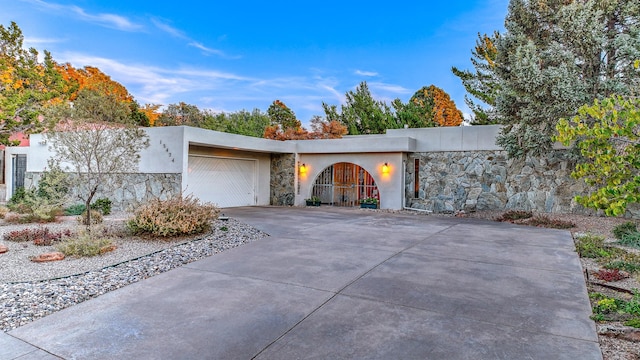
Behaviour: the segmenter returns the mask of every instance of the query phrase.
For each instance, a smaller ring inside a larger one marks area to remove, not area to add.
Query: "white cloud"
[[[182,31],[158,19],[151,19],[152,23],[159,29],[169,34],[174,37],[187,41],[187,45],[201,50],[207,55],[215,55],[226,58],[235,59],[240,57],[238,56],[230,56],[221,50],[212,48],[205,45],[191,38],[186,34]]]
[[[41,7],[42,8],[53,10],[63,13],[71,13],[82,20],[103,26],[125,31],[137,31],[142,29],[142,26],[134,23],[125,17],[116,14],[106,13],[92,14],[88,13],[82,8],[75,5],[65,5],[37,0],[22,0]]]
[[[89,65],[96,67],[127,87],[141,103],[157,103],[164,104],[182,93],[197,91],[214,91],[225,87],[231,81],[249,81],[250,79],[233,74],[207,70],[185,69],[170,69],[138,64],[127,64],[111,59],[75,53],[64,53],[61,57],[63,62],[69,62],[78,67]]]
[[[391,93],[394,94],[407,94],[411,93],[411,91],[399,85],[389,84],[384,83],[380,82],[372,82],[367,84],[372,91]]]
[[[225,56],[224,52],[221,51],[216,49],[209,48],[198,42],[192,41],[187,45],[197,48],[201,50],[207,54],[212,54],[221,56]]]
[[[175,37],[183,39],[188,39],[188,37],[181,31],[157,19],[151,19],[152,23],[159,29]]]
[[[380,75],[376,72],[368,71],[356,70],[355,73],[356,75],[370,77],[374,77]]]
[[[27,46],[36,45],[47,44],[58,43],[66,41],[66,39],[52,38],[45,38],[29,37],[25,37],[24,40],[24,44]]]

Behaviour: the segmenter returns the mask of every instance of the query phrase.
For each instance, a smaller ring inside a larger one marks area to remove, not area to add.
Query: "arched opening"
[[[330,205],[348,207],[359,206],[360,199],[373,198],[380,199],[379,195],[378,188],[373,178],[365,169],[358,165],[351,163],[342,162],[334,164],[324,169],[317,177],[313,185],[311,196],[320,198],[321,203]]]

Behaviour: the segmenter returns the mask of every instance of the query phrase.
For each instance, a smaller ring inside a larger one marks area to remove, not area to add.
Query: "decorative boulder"
[[[47,253],[41,254],[31,259],[31,261],[36,262],[45,262],[58,261],[62,260],[66,257],[63,253],[59,252],[50,252],[52,253]]]
[[[0,244],[0,254],[5,253],[9,251],[8,247],[5,246]]]

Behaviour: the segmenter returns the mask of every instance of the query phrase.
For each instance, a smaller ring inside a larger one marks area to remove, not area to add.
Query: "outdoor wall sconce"
[[[305,163],[302,163],[299,168],[300,173],[302,174],[306,173],[307,169]]]
[[[386,161],[382,167],[382,173],[385,173],[383,174],[389,173],[389,166],[387,162]]]

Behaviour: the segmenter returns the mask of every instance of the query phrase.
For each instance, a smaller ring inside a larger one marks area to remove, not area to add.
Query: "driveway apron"
[[[0,358],[129,359],[543,359],[602,359],[580,264],[569,232],[460,218],[378,212],[370,210],[331,208],[248,207],[223,209],[225,214],[269,233],[268,237],[108,293],[1,335],[0,345],[14,347],[17,351],[0,351]]]

